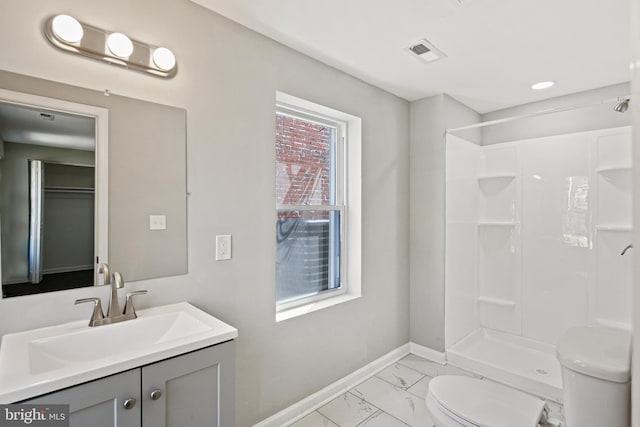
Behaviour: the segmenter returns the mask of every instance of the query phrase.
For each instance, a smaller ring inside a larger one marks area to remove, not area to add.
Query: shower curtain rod
[[[573,105],[542,110],[535,112],[499,119],[483,122],[456,128],[448,129],[445,131],[445,135],[449,133],[466,130],[485,127],[487,126],[511,122],[512,121],[539,116],[560,112],[569,111],[580,108],[595,106],[616,102],[620,102],[625,99],[630,99],[630,95],[626,95],[626,96],[608,99],[604,99],[594,102]]]

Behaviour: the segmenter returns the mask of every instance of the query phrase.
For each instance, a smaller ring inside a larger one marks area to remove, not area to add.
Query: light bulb
[[[133,50],[133,44],[129,38],[125,34],[119,33],[113,33],[108,36],[107,41],[107,45],[110,51],[116,56],[122,58],[128,58],[132,54]]]
[[[153,61],[157,67],[164,71],[172,70],[175,66],[176,60],[175,56],[172,51],[164,47],[156,48],[153,54]]]
[[[81,24],[74,18],[68,15],[58,15],[53,18],[52,25],[52,29],[55,35],[62,40],[68,43],[76,43],[80,41],[84,35],[84,31]]]

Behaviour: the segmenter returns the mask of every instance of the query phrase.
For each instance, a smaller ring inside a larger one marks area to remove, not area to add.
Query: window
[[[353,191],[359,199],[359,179],[351,179],[351,164],[347,162],[352,142],[349,135],[359,136],[359,119],[319,105],[283,94],[278,93],[276,109],[275,149],[276,153],[276,240],[277,244],[276,265],[276,304],[278,313],[289,312],[284,318],[291,317],[297,308],[304,307],[306,312],[314,308],[322,308],[328,304],[316,304],[321,301],[341,296],[353,297],[359,295],[359,284],[350,284],[349,271],[353,268],[359,269],[359,252],[357,268],[351,264],[351,245],[359,249],[359,224],[352,224],[351,205],[355,199],[350,196],[355,183],[358,188]],[[357,230],[357,241],[352,242],[349,231],[353,225]],[[357,128],[357,132],[349,132],[352,125]],[[359,211],[359,206],[353,206],[354,211]],[[353,168],[359,173],[359,165]],[[352,143],[357,146],[359,154],[359,143]]]

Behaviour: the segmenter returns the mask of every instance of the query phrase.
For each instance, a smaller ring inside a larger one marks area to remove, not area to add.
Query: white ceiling
[[[630,0],[277,0],[191,0],[249,28],[410,101],[445,92],[481,113],[548,98],[628,81],[630,56]],[[449,57],[427,65],[411,55],[406,48],[424,37]],[[550,90],[533,92],[529,85],[542,80],[555,80],[558,84]]]
[[[59,112],[0,102],[0,138],[7,142],[20,143],[91,151],[95,151],[95,124],[93,118]]]

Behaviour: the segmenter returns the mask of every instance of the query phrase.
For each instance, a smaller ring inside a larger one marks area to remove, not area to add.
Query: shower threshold
[[[540,397],[562,403],[562,387],[561,370],[555,354],[555,346],[522,337],[481,328],[474,331],[448,349],[446,353],[448,363],[510,386],[517,388]]]

